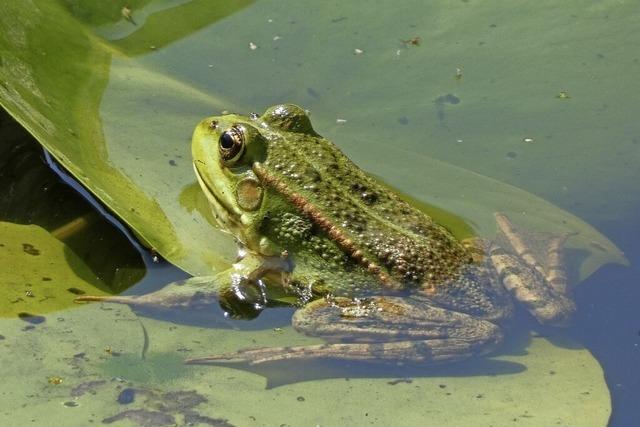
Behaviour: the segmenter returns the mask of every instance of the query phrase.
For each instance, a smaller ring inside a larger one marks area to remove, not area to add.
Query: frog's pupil
[[[221,135],[220,140],[220,145],[222,149],[228,150],[232,148],[234,144],[234,140],[233,136],[229,133],[225,132]]]

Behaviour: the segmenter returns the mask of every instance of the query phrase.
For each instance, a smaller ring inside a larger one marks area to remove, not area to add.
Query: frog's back
[[[259,175],[268,182],[343,249],[348,256],[388,283],[397,286],[433,286],[447,281],[457,274],[462,266],[470,261],[469,253],[447,230],[437,224],[425,214],[409,205],[365,173],[351,161],[331,142],[312,132],[283,132],[279,130],[268,138],[269,159],[254,168]]]

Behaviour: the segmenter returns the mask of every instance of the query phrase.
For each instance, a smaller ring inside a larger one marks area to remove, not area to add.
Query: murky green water
[[[462,216],[482,236],[493,233],[492,211],[508,211],[544,229],[576,224],[579,218],[594,227],[624,252],[631,265],[602,264],[617,257],[577,239],[569,251],[569,272],[576,286],[577,315],[568,330],[543,329],[521,312],[504,347],[493,357],[440,368],[336,362],[278,363],[265,366],[184,366],[183,358],[250,347],[319,343],[289,328],[290,309],[271,309],[252,322],[228,321],[219,313],[137,313],[111,304],[73,305],[74,294],[125,287],[139,280],[145,267],[133,247],[52,177],[30,164],[3,170],[2,271],[0,358],[6,372],[0,398],[0,420],[7,425],[79,425],[110,423],[117,425],[423,425],[428,420],[440,425],[605,425],[626,426],[638,419],[640,317],[636,309],[640,227],[637,182],[640,172],[640,126],[636,120],[640,61],[635,23],[640,15],[632,1],[505,3],[499,2],[362,2],[208,1],[130,1],[131,15],[119,7],[69,1],[24,3],[12,0],[0,20],[0,97],[3,106],[115,214],[163,256],[194,275],[225,267],[234,258],[234,242],[212,229],[202,211],[190,164],[189,141],[193,127],[200,118],[225,110],[247,113],[281,102],[295,102],[310,110],[316,130],[339,145],[358,165],[417,200],[431,203]],[[143,253],[148,275],[128,292],[143,293],[187,275]],[[10,152],[16,140],[3,137],[3,152]],[[75,218],[93,218],[88,226],[71,223]],[[36,223],[42,229],[12,224]]]

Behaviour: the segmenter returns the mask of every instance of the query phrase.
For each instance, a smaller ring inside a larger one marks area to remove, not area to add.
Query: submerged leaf
[[[74,300],[79,293],[88,293],[109,294],[110,290],[77,255],[63,243],[52,236],[47,231],[36,225],[20,225],[0,221],[0,263],[3,267],[0,277],[2,281],[0,288],[0,317],[11,317],[18,316],[31,323],[43,323],[34,321],[36,313],[44,314],[75,305]]]

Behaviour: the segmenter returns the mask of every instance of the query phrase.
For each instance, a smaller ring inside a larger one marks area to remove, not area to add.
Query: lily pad
[[[290,328],[247,332],[176,325],[167,328],[166,322],[149,319],[139,320],[126,307],[97,304],[53,315],[54,320],[25,332],[19,321],[1,320],[0,364],[13,367],[4,377],[4,386],[0,392],[0,413],[9,414],[16,425],[45,422],[53,417],[73,420],[75,426],[113,418],[127,419],[134,425],[142,425],[143,420],[162,420],[170,417],[182,424],[187,416],[224,420],[231,425],[341,425],[345,424],[420,425],[427,419],[434,425],[464,426],[476,423],[497,426],[518,424],[604,426],[610,414],[609,393],[600,367],[587,350],[579,347],[561,348],[543,338],[533,337],[525,353],[510,354],[457,366],[441,372],[399,367],[371,367],[360,371],[356,366],[303,368],[295,365],[265,367],[257,373],[223,367],[181,365],[180,357],[230,350],[249,343],[276,345],[309,343],[315,341],[297,334]],[[14,357],[21,354],[38,357]]]
[[[579,233],[570,240],[583,279],[605,263],[626,261],[612,242],[578,217],[527,192],[476,173],[481,172],[518,185],[568,207],[577,200],[597,207],[598,218],[606,218],[607,207],[622,205],[620,197],[638,191],[615,162],[634,162],[638,154],[620,143],[631,132],[624,75],[603,79],[606,62],[598,63],[598,50],[634,68],[624,46],[638,41],[624,27],[633,28],[633,5],[607,1],[585,7],[580,3],[542,1],[526,5],[491,2],[431,2],[383,3],[367,8],[357,2],[303,4],[289,1],[235,2],[171,1],[131,2],[130,20],[118,9],[88,2],[34,0],[28,8],[18,2],[7,2],[0,17],[0,102],[82,183],[153,248],[186,271],[198,275],[228,267],[236,252],[231,238],[214,229],[199,208],[201,194],[194,191],[188,140],[199,119],[221,110],[258,111],[278,102],[295,102],[311,110],[315,129],[335,142],[361,166],[413,198],[459,214],[481,235],[493,235],[493,211],[502,210],[523,226],[542,231]],[[99,421],[124,413],[116,399],[125,388],[157,388],[164,392],[189,389],[216,403],[202,410],[203,416],[230,420],[235,424],[263,423],[326,424],[438,420],[449,425],[466,425],[486,416],[488,425],[512,425],[514,419],[540,424],[605,425],[609,412],[609,398],[600,367],[586,350],[560,348],[534,337],[525,353],[497,358],[527,368],[505,373],[412,377],[410,383],[391,378],[326,378],[321,381],[283,383],[266,391],[263,375],[220,367],[182,367],[175,353],[225,351],[262,342],[271,345],[307,342],[291,331],[221,331],[145,321],[148,341],[139,322],[126,309],[97,304],[59,315],[60,319],[25,330],[23,321],[1,321],[2,365],[13,367],[3,390],[2,411],[18,423],[49,419],[57,411],[75,411],[76,419]],[[92,381],[106,381],[103,387],[73,399],[72,389]],[[579,156],[584,145],[600,148],[593,156]],[[584,178],[585,170],[597,177],[595,185]],[[596,131],[583,123],[605,121]],[[603,27],[615,42],[607,46]],[[119,375],[129,376],[131,381],[120,384]],[[33,358],[15,358],[16,354],[39,355]],[[467,170],[441,161],[453,161]],[[557,98],[565,90],[571,97]]]
[[[412,27],[387,33],[382,31],[384,20],[378,10],[366,21],[361,10],[345,3],[339,11],[322,8],[311,22],[307,11],[281,2],[262,2],[247,8],[246,2],[236,2],[226,7],[195,7],[189,2],[151,2],[131,12],[136,24],[103,9],[85,5],[73,7],[74,16],[60,3],[41,1],[28,10],[11,3],[0,20],[0,43],[4,48],[0,101],[73,175],[164,257],[192,274],[201,275],[228,267],[235,254],[230,237],[216,230],[199,211],[182,204],[180,193],[194,183],[191,167],[189,139],[196,121],[220,109],[248,111],[281,101],[297,102],[311,108],[316,129],[332,138],[363,166],[411,196],[454,212],[472,222],[483,236],[494,234],[492,212],[499,210],[517,214],[516,222],[547,231],[578,232],[569,244],[584,253],[579,267],[584,278],[605,262],[625,262],[622,253],[605,237],[578,218],[526,192],[425,156],[417,142],[425,136],[421,127],[403,127],[402,144],[386,144],[403,124],[381,128],[389,116],[401,115],[404,108],[427,108],[438,126],[436,98],[439,91],[450,91],[460,83],[449,73],[433,77],[426,100],[415,103],[416,74],[431,55],[446,55],[425,46],[407,46],[399,41]],[[380,94],[381,106],[360,91],[373,90],[371,85],[404,94],[396,106],[388,101],[390,94]],[[329,76],[328,67],[341,74],[341,81],[309,84],[308,75]],[[375,76],[402,72],[403,78],[382,86]],[[450,20],[430,30],[440,43]],[[298,61],[301,47],[306,52],[327,52],[326,57],[309,56],[305,62]],[[370,38],[362,34],[352,38],[353,25],[365,23]],[[473,12],[460,6],[451,12],[455,17]],[[364,83],[358,76],[375,69],[375,75]],[[340,127],[334,121],[345,114],[349,125]],[[476,88],[465,97],[477,99],[482,88]],[[349,46],[364,48],[364,54],[355,55]],[[171,32],[164,31],[169,18],[173,23]],[[198,15],[197,26],[189,19]],[[336,83],[348,90],[339,91]]]
[[[28,322],[37,316],[74,305],[73,300],[79,295],[96,292],[103,295],[111,293],[111,289],[95,276],[92,270],[72,251],[68,247],[45,230],[35,225],[20,225],[0,221],[0,263],[4,266],[17,266],[13,268],[3,268],[0,290],[0,317],[20,317]]]

